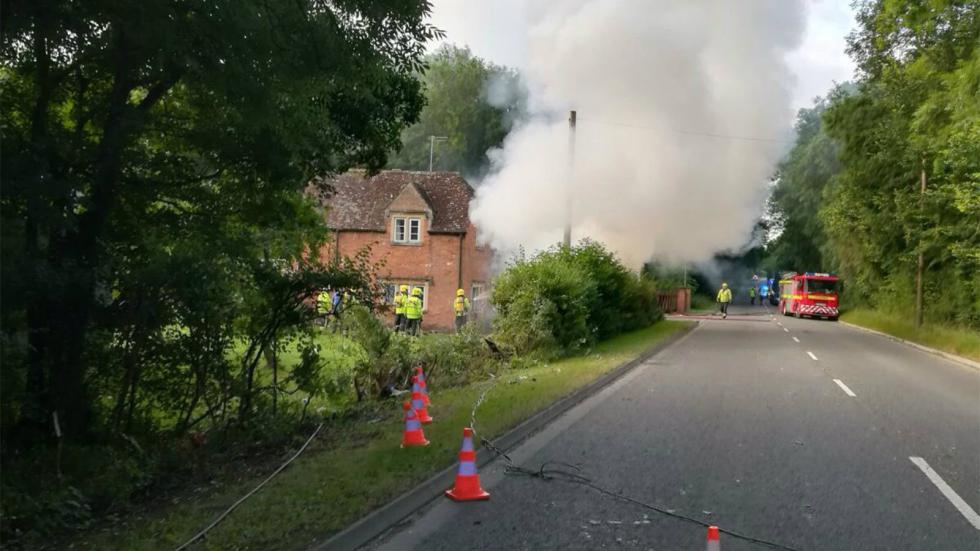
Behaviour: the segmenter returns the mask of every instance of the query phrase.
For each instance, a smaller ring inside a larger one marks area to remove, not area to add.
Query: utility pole
[[[924,254],[922,248],[922,239],[920,236],[919,245],[919,251],[917,261],[916,284],[915,321],[916,328],[921,327],[923,320],[923,294],[924,260]],[[922,161],[920,181],[920,194],[919,207],[921,212],[924,206],[924,198],[926,190],[927,180],[925,166],[925,160],[923,157]]]
[[[438,136],[430,135],[430,148],[429,163],[429,167],[428,171],[431,172],[433,171],[434,145],[437,141],[444,141],[448,140],[448,137],[442,136]]]
[[[563,239],[563,244],[565,248],[570,248],[571,244],[572,203],[574,192],[574,172],[575,140],[576,122],[577,114],[575,110],[571,110],[569,117],[569,147],[568,178],[566,188],[566,202],[565,223]]]

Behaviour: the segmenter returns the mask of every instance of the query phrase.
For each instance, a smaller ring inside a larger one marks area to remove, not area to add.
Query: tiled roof
[[[414,183],[432,209],[433,215],[430,231],[438,233],[464,233],[469,225],[468,210],[473,191],[467,182],[456,172],[414,172],[398,170],[385,170],[369,178],[363,170],[353,170],[324,181],[333,189],[325,193],[314,190],[327,209],[327,225],[333,230],[386,231],[385,209],[399,194],[405,186]]]

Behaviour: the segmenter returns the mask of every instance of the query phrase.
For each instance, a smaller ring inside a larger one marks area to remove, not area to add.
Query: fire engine
[[[839,291],[840,287],[839,278],[827,273],[812,273],[808,272],[803,274],[790,273],[784,274],[779,282],[780,290],[779,308],[781,313],[786,316],[792,315],[798,317],[819,317],[823,319],[837,320],[839,315]]]

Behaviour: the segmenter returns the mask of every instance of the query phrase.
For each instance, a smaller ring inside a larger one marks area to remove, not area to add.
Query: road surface
[[[980,539],[980,372],[895,342],[831,322],[768,316],[761,307],[731,307],[729,320],[706,320],[693,333],[576,407],[510,454],[516,463],[533,469],[550,460],[573,463],[598,486],[744,534],[802,550],[979,550]],[[441,499],[369,547],[383,550],[604,549],[703,550],[705,529],[607,496],[579,484],[505,475],[501,459],[481,471],[483,485],[492,495],[490,502],[460,504]],[[723,534],[721,542],[725,551],[767,549]]]

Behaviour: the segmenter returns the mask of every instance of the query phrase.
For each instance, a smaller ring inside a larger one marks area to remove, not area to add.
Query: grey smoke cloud
[[[603,241],[634,267],[653,257],[674,261],[703,261],[718,251],[741,246],[764,207],[768,179],[791,138],[793,75],[786,63],[787,54],[799,46],[804,29],[805,9],[801,1],[782,0],[761,1],[543,0],[527,3],[528,57],[523,73],[530,92],[530,119],[510,134],[501,150],[492,153],[493,171],[480,185],[470,212],[481,232],[481,239],[506,253],[520,246],[533,250],[561,240],[570,170],[567,111],[575,108],[579,115],[571,182],[573,239],[588,237]]]

